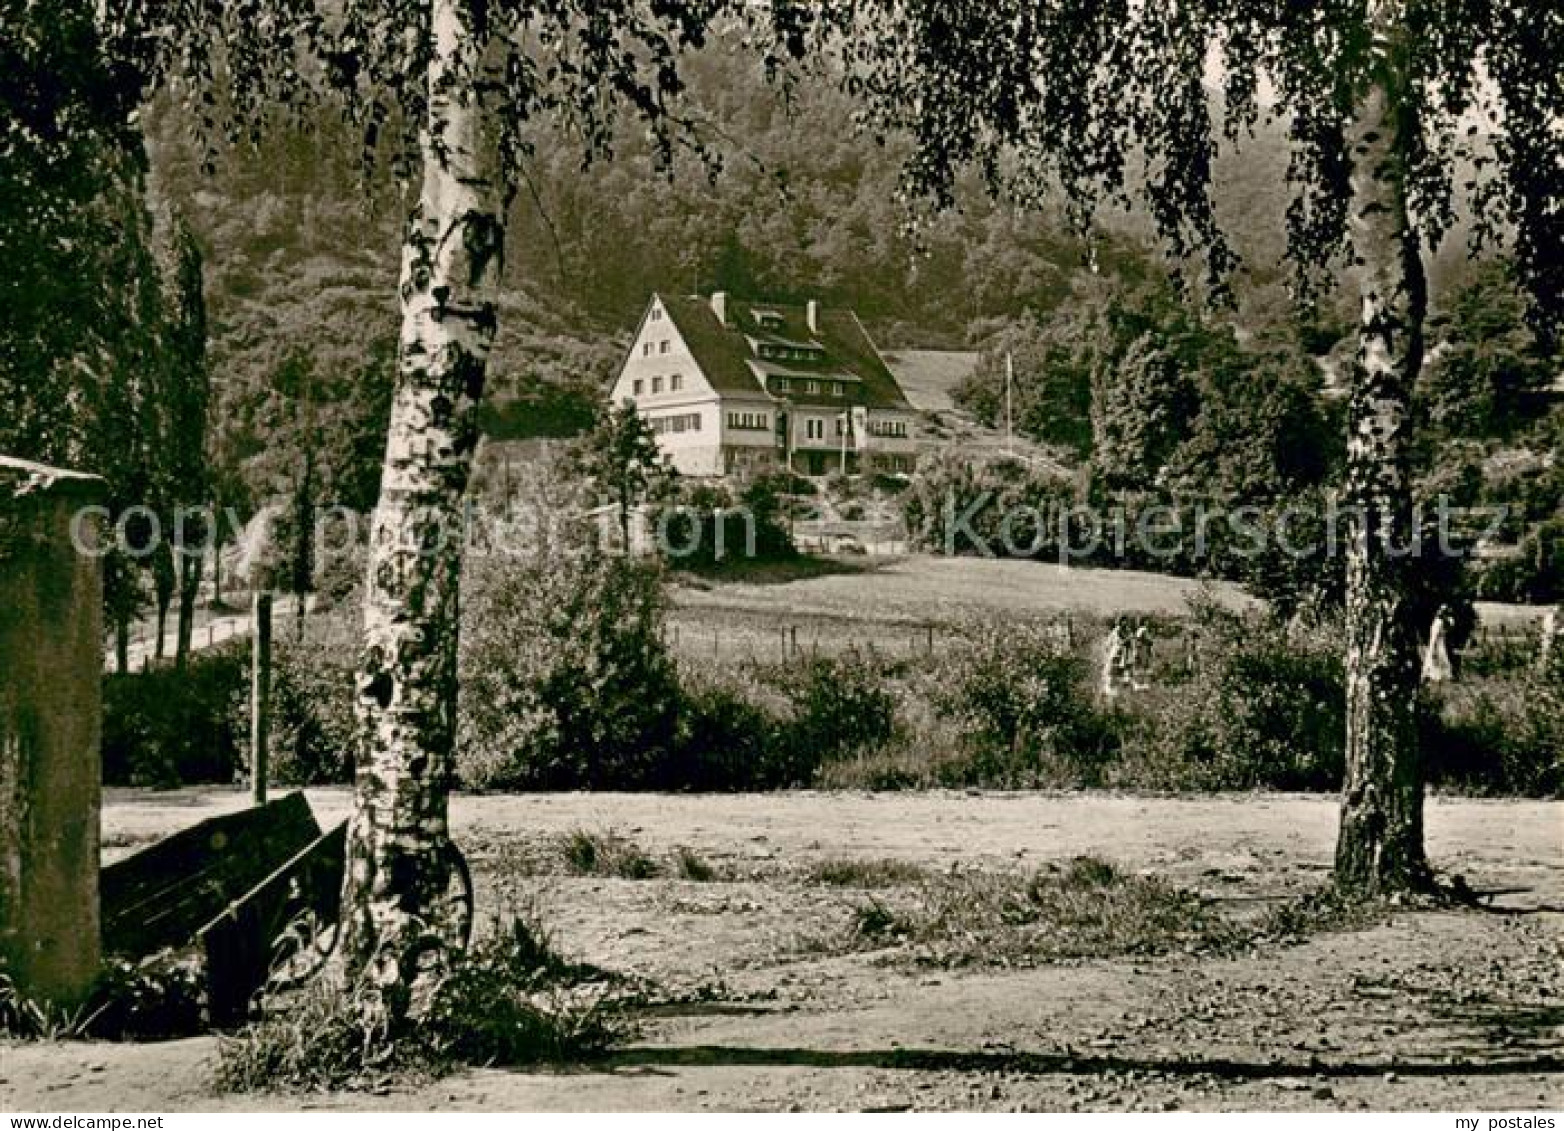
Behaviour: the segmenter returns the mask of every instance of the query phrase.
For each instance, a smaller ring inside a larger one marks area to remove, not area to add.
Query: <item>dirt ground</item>
[[[1277,795],[1165,798],[1036,793],[796,794],[744,796],[569,795],[456,798],[452,821],[477,873],[480,907],[535,900],[565,953],[686,991],[691,1003],[647,1018],[640,1036],[606,1063],[550,1072],[475,1071],[412,1089],[305,1097],[215,1096],[208,1086],[214,1038],[149,1045],[0,1045],[0,1108],[13,1111],[153,1111],[261,1108],[927,1110],[1419,1109],[1469,1112],[1564,1108],[1564,804],[1431,799],[1426,819],[1435,864],[1482,890],[1506,889],[1491,912],[1405,911],[1375,925],[1231,955],[1078,960],[1026,969],[921,968],[883,952],[839,953],[807,942],[839,928],[864,893],[806,883],[809,866],[831,858],[896,859],[934,867],[1028,868],[1089,853],[1166,877],[1240,914],[1316,887],[1328,873],[1337,812],[1334,798]],[[720,870],[719,882],[521,875],[520,861],[546,855],[562,833],[581,828],[620,833],[659,857],[685,845]],[[104,817],[106,857],[246,801],[237,791],[191,790],[160,794],[110,790]],[[310,791],[323,824],[347,812],[345,791]]]

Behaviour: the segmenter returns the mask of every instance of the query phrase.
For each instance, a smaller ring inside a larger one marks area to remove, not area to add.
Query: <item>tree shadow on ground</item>
[[[616,1071],[709,1067],[787,1067],[895,1069],[932,1072],[985,1073],[1001,1072],[1019,1075],[1092,1075],[1130,1072],[1252,1080],[1313,1076],[1332,1078],[1377,1077],[1392,1069],[1400,1077],[1503,1076],[1564,1071],[1564,1056],[1551,1054],[1453,1064],[1445,1061],[1379,1063],[1337,1062],[1268,1063],[1221,1058],[1168,1059],[1055,1053],[968,1051],[943,1049],[910,1049],[828,1050],[782,1047],[694,1046],[681,1047],[634,1046],[606,1057],[604,1066]]]

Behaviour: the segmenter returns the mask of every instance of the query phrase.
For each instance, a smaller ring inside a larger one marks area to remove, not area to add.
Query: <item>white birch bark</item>
[[[1410,458],[1411,392],[1422,361],[1426,287],[1417,234],[1409,216],[1401,155],[1409,126],[1399,111],[1394,44],[1390,41],[1381,74],[1362,96],[1350,134],[1352,161],[1351,235],[1361,298],[1358,359],[1350,399],[1347,480],[1348,514],[1355,516],[1346,545],[1346,769],[1336,861],[1336,883],[1347,889],[1368,893],[1388,893],[1426,887],[1428,880],[1422,825],[1422,774],[1418,760],[1415,705],[1419,674],[1416,629],[1408,617],[1408,570],[1416,565],[1406,554],[1412,537]]]
[[[429,100],[421,191],[404,242],[400,295],[402,317],[397,374],[379,499],[372,528],[364,603],[363,648],[356,690],[359,750],[343,913],[344,952],[350,971],[368,970],[385,987],[407,991],[417,975],[412,966],[438,924],[428,922],[449,884],[447,797],[453,770],[462,502],[478,435],[476,415],[496,326],[496,302],[503,257],[503,197],[489,140],[481,75],[484,51],[476,13],[481,0],[430,0],[434,53],[428,76]]]

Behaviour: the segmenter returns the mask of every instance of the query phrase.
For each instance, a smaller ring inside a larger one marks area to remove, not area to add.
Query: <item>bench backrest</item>
[[[302,792],[294,792],[269,804],[202,821],[101,870],[100,897],[103,952],[136,959],[168,947],[190,945],[197,931],[277,869],[319,838],[322,833]]]

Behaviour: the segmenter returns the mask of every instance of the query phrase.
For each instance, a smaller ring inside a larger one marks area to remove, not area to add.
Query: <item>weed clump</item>
[[[221,1043],[215,1083],[224,1092],[268,1090],[294,1092],[373,1087],[388,1080],[430,1079],[464,1066],[512,1066],[585,1060],[602,1053],[630,1030],[613,992],[615,979],[599,969],[566,961],[534,921],[520,915],[496,922],[466,953],[453,957],[434,983],[417,1015],[399,1024],[390,1023],[377,989],[366,979],[322,978],[273,1008],[265,1017]]]
[[[576,875],[608,877],[635,880],[649,880],[657,877],[661,870],[656,861],[637,844],[612,832],[595,832],[577,828],[565,836],[561,844],[560,852],[568,870]]]
[[[846,949],[902,947],[914,963],[946,967],[977,965],[1025,966],[1058,959],[1226,950],[1246,942],[1251,933],[1210,907],[1200,896],[1156,878],[1127,873],[1106,860],[1081,856],[1064,865],[1049,866],[1035,873],[954,872],[927,880],[905,896],[875,897],[855,909]]]

